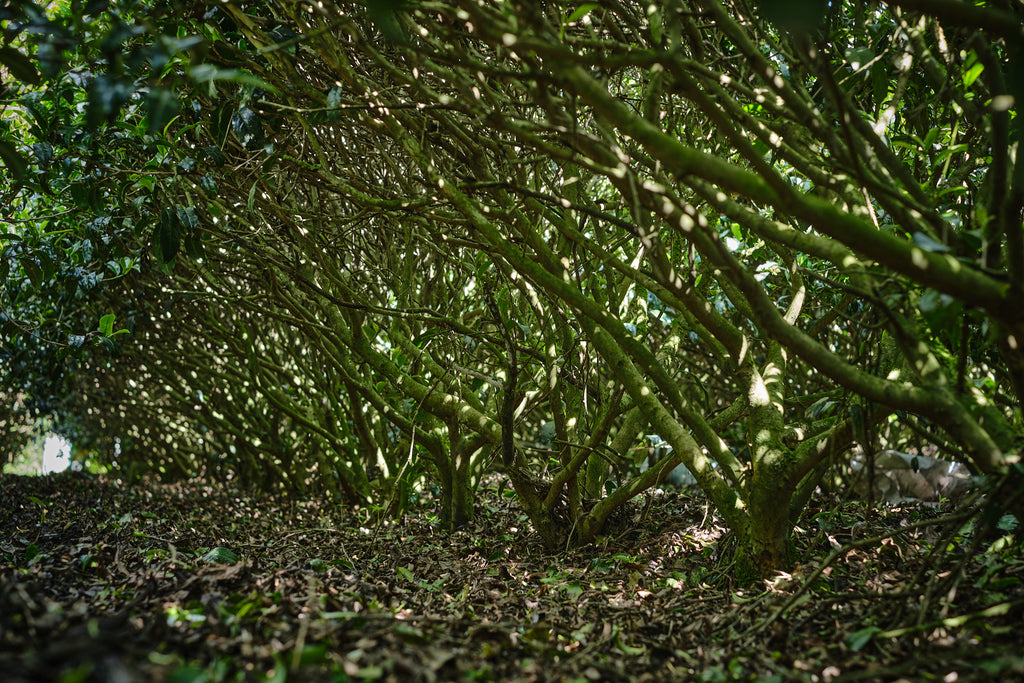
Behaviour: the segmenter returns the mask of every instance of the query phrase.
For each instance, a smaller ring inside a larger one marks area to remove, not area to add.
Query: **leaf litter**
[[[505,681],[970,680],[1024,676],[1024,656],[1019,647],[1024,598],[1024,560],[1011,535],[1013,519],[969,508],[953,510],[922,506],[882,509],[823,501],[808,511],[794,536],[800,565],[752,587],[736,584],[720,559],[729,537],[702,498],[657,490],[631,508],[597,545],[552,554],[543,550],[516,502],[497,482],[481,487],[474,524],[450,535],[439,531],[428,504],[399,522],[376,521],[372,510],[341,510],[327,502],[252,494],[202,481],[132,484],[77,472],[39,477],[0,477],[0,668],[7,681],[390,681],[499,680]]]

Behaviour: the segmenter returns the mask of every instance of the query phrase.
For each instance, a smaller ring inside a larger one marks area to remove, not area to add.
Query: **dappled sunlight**
[[[922,270],[928,269],[928,262],[924,251],[917,247],[911,247],[911,260],[914,266]]]
[[[65,439],[57,435],[50,435],[46,437],[44,444],[42,467],[42,474],[62,472],[70,466],[70,454],[71,444]]]
[[[0,59],[7,105],[0,131],[0,275],[0,435],[9,458],[0,486],[16,506],[3,522],[0,669],[22,680],[279,677],[350,680],[707,680],[1016,676],[1024,669],[1010,648],[1020,600],[1019,544],[993,545],[1023,514],[1013,461],[1024,448],[1020,225],[1012,89],[1024,9],[1019,3],[874,5],[738,0],[545,4],[480,0],[218,3],[168,19],[161,2],[110,3],[10,5]],[[113,479],[56,474],[22,480],[19,466],[65,467],[48,431],[73,441],[74,460]]]
[[[268,671],[287,662],[303,676],[384,670],[391,658],[401,658],[404,673],[429,672],[441,679],[463,678],[482,670],[513,680],[536,658],[547,677],[570,678],[585,670],[611,680],[627,669],[634,676],[697,676],[710,670],[742,675],[791,674],[793,667],[815,676],[897,671],[910,660],[916,673],[970,677],[987,666],[1016,671],[997,651],[1012,646],[1016,611],[1017,546],[1002,532],[977,547],[978,553],[954,552],[963,577],[937,571],[935,548],[970,543],[962,518],[923,507],[898,507],[882,517],[857,505],[814,507],[793,541],[807,559],[749,586],[737,586],[716,565],[734,542],[704,499],[657,490],[617,522],[601,545],[551,555],[530,540],[517,505],[491,486],[480,497],[480,512],[470,526],[449,536],[438,535],[427,504],[400,521],[373,525],[358,511],[342,511],[322,501],[263,496],[257,501],[238,491],[194,480],[189,486],[134,486],[64,474],[58,479],[21,478],[0,480],[3,495],[18,518],[46,511],[65,534],[28,547],[13,560],[19,571],[0,573],[6,606],[17,605],[21,620],[4,620],[11,612],[0,612],[2,644],[24,654],[2,660],[6,671],[47,679],[90,658],[102,657],[152,678],[164,678],[188,665],[215,667],[219,672]],[[68,654],[57,659],[29,644],[57,611],[74,620],[90,618],[83,597],[96,590],[115,619],[96,615],[89,629],[44,629],[53,645]],[[939,617],[921,619],[934,589],[947,596],[933,611]],[[784,626],[789,660],[778,647],[764,648]],[[50,579],[44,587],[28,591],[28,573]],[[983,589],[1000,581],[1001,598]],[[825,645],[821,633],[836,633],[837,640]],[[699,663],[689,654],[696,647],[705,653]],[[90,645],[80,652],[70,647],[83,639]],[[860,653],[871,650],[871,669]]]
[[[771,399],[766,382],[759,373],[753,373],[748,391],[748,401],[752,407],[763,407],[771,404]]]

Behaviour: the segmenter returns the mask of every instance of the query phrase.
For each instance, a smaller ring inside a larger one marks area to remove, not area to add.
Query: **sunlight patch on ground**
[[[42,465],[42,473],[45,474],[58,472],[62,472],[69,467],[70,463],[69,455],[70,451],[70,443],[64,438],[50,433],[45,440]]]

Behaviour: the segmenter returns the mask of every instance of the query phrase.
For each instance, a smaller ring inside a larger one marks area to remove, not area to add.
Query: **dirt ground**
[[[762,584],[744,588],[733,583],[718,557],[729,538],[701,497],[659,491],[638,502],[599,545],[552,555],[541,548],[513,496],[496,485],[481,489],[474,526],[448,536],[437,529],[428,503],[399,523],[377,523],[371,510],[338,510],[323,501],[259,497],[204,482],[128,484],[77,472],[40,477],[0,476],[0,667],[5,681],[342,681],[355,680],[416,681],[880,680],[1011,680],[1023,677],[1024,553],[1008,534],[1015,520],[995,513],[932,507],[877,508],[820,501],[806,515],[794,538],[800,565]]]

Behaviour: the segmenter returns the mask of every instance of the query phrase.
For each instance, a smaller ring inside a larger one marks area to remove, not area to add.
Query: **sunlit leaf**
[[[233,132],[241,144],[248,150],[254,150],[263,146],[265,137],[262,122],[258,114],[248,107],[242,107],[233,117],[231,123]]]
[[[99,330],[104,336],[109,337],[113,332],[113,324],[115,320],[115,314],[107,314],[101,317],[99,321]]]
[[[250,213],[253,212],[255,204],[255,195],[257,187],[257,183],[254,182],[251,187],[248,193],[247,202],[247,208]]]
[[[584,3],[577,7],[566,19],[567,23],[571,23],[577,21],[590,12],[599,7],[598,3]]]
[[[341,88],[337,87],[332,87],[328,93],[326,100],[327,107],[334,108],[341,105],[343,92]]]
[[[233,564],[238,562],[240,558],[237,553],[227,548],[221,547],[217,547],[210,550],[202,556],[201,560],[212,563],[216,563]]]
[[[834,407],[835,403],[834,398],[826,396],[813,403],[813,404],[806,409],[805,414],[808,419],[817,419],[826,414]]]
[[[189,74],[193,80],[199,83],[209,83],[217,81],[225,81],[262,89],[276,94],[279,90],[266,80],[244,70],[240,69],[223,69],[210,64],[198,64],[190,69]]]
[[[970,66],[963,72],[962,79],[964,87],[969,87],[974,83],[984,70],[984,64],[979,61],[977,61]]]

